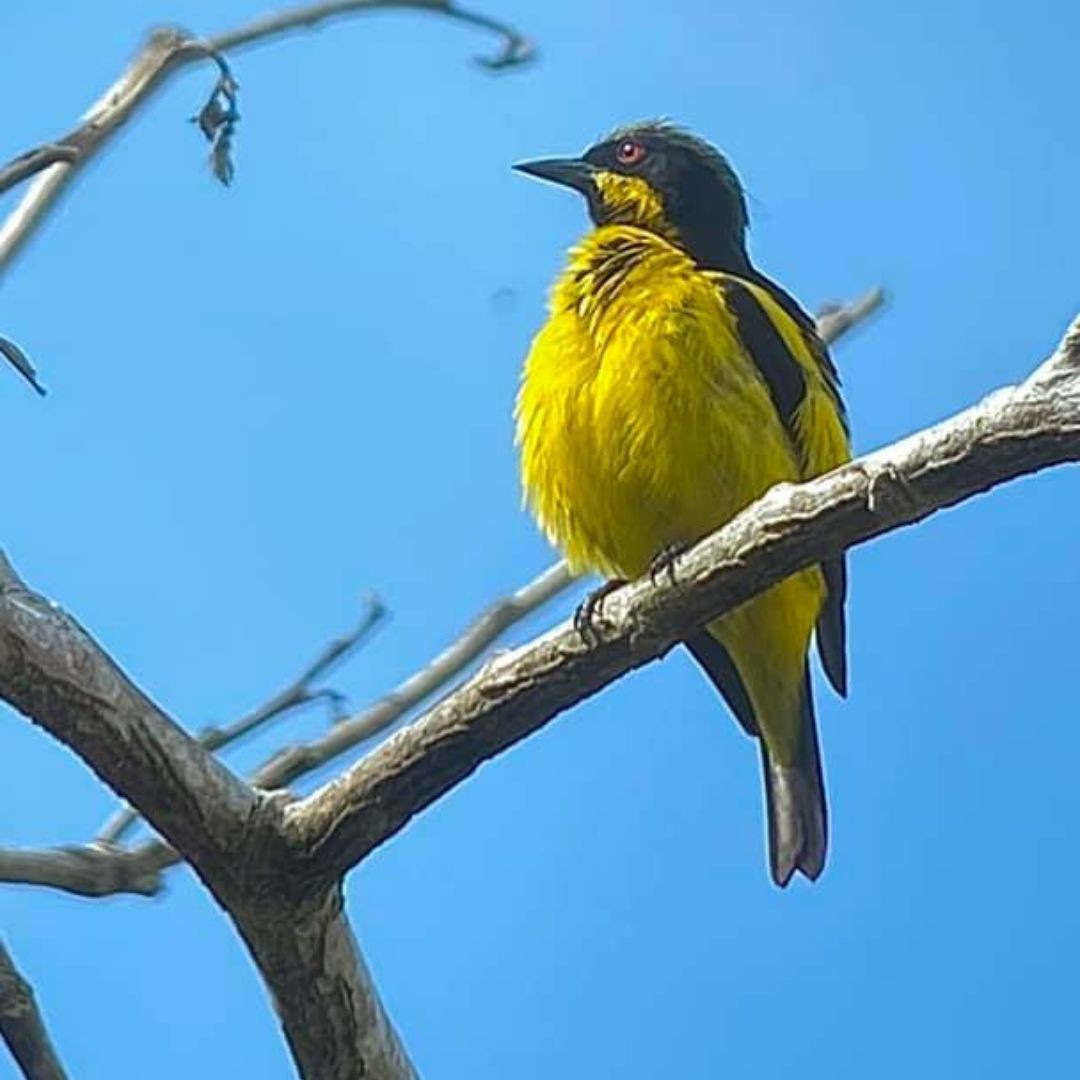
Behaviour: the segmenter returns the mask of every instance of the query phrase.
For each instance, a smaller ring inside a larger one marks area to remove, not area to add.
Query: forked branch
[[[73,618],[29,588],[0,553],[0,696],[78,753],[106,783],[138,809],[193,867],[236,924],[272,993],[301,1076],[331,1080],[376,1077],[388,1080],[412,1080],[414,1073],[382,1007],[342,910],[340,882],[299,895],[291,882],[280,833],[281,803],[258,793],[238,779],[137,689]]]

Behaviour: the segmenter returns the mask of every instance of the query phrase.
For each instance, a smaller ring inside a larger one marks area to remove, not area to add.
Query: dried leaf
[[[211,145],[209,160],[211,170],[216,179],[226,186],[231,185],[235,172],[232,156],[236,125],[240,119],[237,105],[238,85],[223,59],[215,55],[221,73],[209,97],[196,116],[191,118]]]

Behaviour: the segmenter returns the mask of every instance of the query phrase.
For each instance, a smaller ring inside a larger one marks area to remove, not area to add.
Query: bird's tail
[[[802,720],[795,752],[790,762],[782,764],[769,749],[764,738],[760,739],[766,798],[771,875],[778,886],[785,887],[797,869],[812,881],[819,876],[825,864],[828,834],[826,801],[809,676],[807,671],[802,692]]]

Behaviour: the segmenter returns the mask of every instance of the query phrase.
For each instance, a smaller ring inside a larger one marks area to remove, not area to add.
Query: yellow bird
[[[549,319],[536,336],[525,365],[515,413],[525,498],[543,528],[576,570],[592,570],[618,582],[669,566],[673,554],[721,526],[775,483],[814,477],[850,459],[849,441],[838,376],[812,320],[791,296],[753,267],[746,248],[747,212],[743,188],[727,160],[704,140],[665,122],[645,122],[618,130],[577,158],[534,161],[515,166],[521,171],[574,189],[585,196],[594,228],[573,250],[551,293]],[[797,870],[814,880],[824,867],[827,843],[827,814],[808,666],[809,642],[815,630],[824,671],[839,694],[846,694],[845,565],[842,556],[792,576],[710,624],[685,642],[747,732],[761,741],[772,878],[783,887]],[[587,600],[579,614],[587,623],[604,589]]]

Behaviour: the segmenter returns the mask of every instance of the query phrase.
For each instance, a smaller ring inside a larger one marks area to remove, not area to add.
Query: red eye
[[[646,147],[641,143],[632,139],[627,139],[618,144],[615,153],[616,160],[623,165],[630,166],[638,164],[646,157]]]

